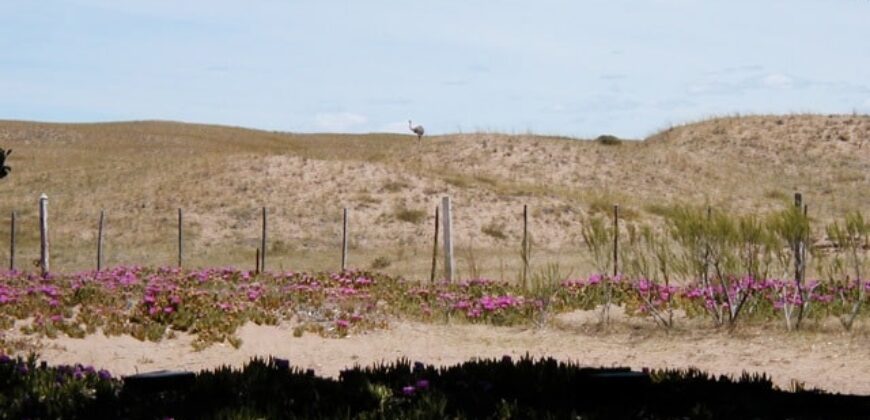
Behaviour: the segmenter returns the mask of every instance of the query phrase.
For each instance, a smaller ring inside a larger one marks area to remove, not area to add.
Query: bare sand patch
[[[794,379],[808,386],[834,392],[870,395],[870,336],[864,332],[847,334],[827,331],[788,333],[770,328],[745,328],[733,333],[712,329],[679,329],[669,333],[660,330],[623,325],[604,332],[595,330],[587,318],[589,314],[573,313],[560,316],[550,327],[540,328],[429,324],[401,321],[393,323],[389,329],[338,339],[324,338],[309,334],[294,338],[291,325],[268,326],[246,325],[238,332],[243,344],[237,349],[225,344],[217,344],[198,352],[192,350],[190,336],[183,335],[157,343],[139,341],[129,336],[107,337],[99,333],[83,339],[66,338],[42,339],[37,343],[41,358],[52,364],[71,363],[90,364],[123,375],[163,369],[184,370],[201,370],[225,365],[240,366],[255,356],[287,358],[293,366],[314,370],[317,374],[336,377],[342,369],[358,365],[369,365],[404,358],[436,365],[451,365],[475,358],[491,358],[509,355],[515,358],[528,354],[534,357],[551,357],[590,366],[627,366],[633,368],[682,368],[695,367],[715,374],[738,375],[745,372],[766,372],[779,387],[788,388]]]

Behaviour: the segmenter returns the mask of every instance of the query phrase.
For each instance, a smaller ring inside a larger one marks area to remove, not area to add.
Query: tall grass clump
[[[672,241],[666,234],[657,231],[648,225],[638,226],[632,224],[627,226],[627,239],[620,249],[620,258],[622,262],[623,272],[630,278],[638,279],[634,291],[641,306],[637,308],[627,308],[647,313],[654,319],[657,324],[665,328],[671,328],[673,324],[673,300],[676,289],[670,285],[675,259]]]
[[[612,278],[606,274],[614,263],[614,254],[611,247],[618,232],[613,226],[609,226],[602,217],[596,215],[586,220],[582,228],[581,232],[583,240],[587,248],[590,262],[596,270],[601,276],[604,292],[604,298],[601,306],[600,319],[601,323],[605,324],[609,323],[610,307],[613,299],[612,282]]]
[[[865,289],[862,277],[866,271],[868,260],[866,250],[870,249],[870,224],[866,221],[861,213],[856,211],[846,215],[842,223],[835,222],[826,227],[828,237],[836,248],[843,252],[835,256],[829,273],[836,274],[845,279],[837,286],[844,297],[844,304],[851,300],[851,306],[845,314],[841,315],[840,321],[847,330],[851,330],[854,321],[860,311],[864,299]],[[831,276],[830,281],[835,282],[834,276]],[[850,281],[850,274],[853,275],[854,280]],[[854,294],[858,296],[850,296]]]

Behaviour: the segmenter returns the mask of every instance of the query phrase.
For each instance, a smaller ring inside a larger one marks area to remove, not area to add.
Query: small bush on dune
[[[615,136],[607,134],[601,135],[596,138],[595,141],[600,144],[610,146],[617,146],[621,144],[622,140]]]

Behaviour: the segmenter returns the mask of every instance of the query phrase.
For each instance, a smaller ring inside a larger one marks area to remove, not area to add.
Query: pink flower
[[[469,301],[465,300],[461,300],[453,305],[454,309],[455,309],[463,310],[468,308],[472,305]]]

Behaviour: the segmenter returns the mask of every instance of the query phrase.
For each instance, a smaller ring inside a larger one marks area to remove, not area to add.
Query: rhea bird
[[[421,141],[420,140],[424,134],[424,129],[421,125],[413,126],[411,120],[408,121],[409,125],[409,128],[412,132],[418,136],[418,141]]]
[[[7,150],[3,149],[0,149],[0,179],[4,178],[11,172],[11,168],[5,164],[6,158],[13,153],[11,149]]]

